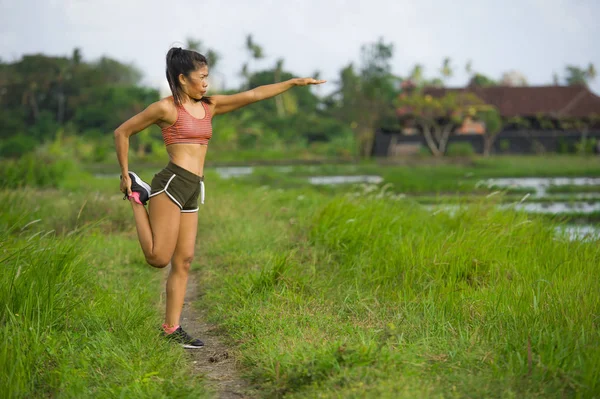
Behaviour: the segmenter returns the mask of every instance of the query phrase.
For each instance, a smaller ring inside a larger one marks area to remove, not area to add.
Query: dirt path
[[[232,353],[220,337],[217,326],[207,323],[204,312],[192,305],[200,298],[200,291],[198,287],[199,277],[197,270],[190,273],[181,322],[187,332],[194,337],[198,337],[205,343],[205,347],[201,349],[192,349],[186,350],[194,368],[194,372],[205,377],[207,384],[215,393],[215,398],[226,399],[251,398],[256,397],[256,392],[252,392],[248,383],[242,379],[236,366],[236,362]]]

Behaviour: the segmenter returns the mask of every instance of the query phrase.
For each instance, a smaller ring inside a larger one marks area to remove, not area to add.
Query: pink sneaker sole
[[[143,205],[141,201],[140,200],[140,194],[137,192],[132,192],[132,193],[128,198],[129,200],[133,200],[134,202],[138,204]]]

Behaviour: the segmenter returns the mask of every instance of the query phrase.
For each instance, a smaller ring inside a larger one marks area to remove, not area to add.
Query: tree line
[[[421,116],[421,128],[433,153],[443,155],[450,125],[437,126],[434,122],[441,115],[457,121],[469,112],[485,119],[487,125],[494,127],[499,123],[492,109],[473,97],[432,99],[420,94],[420,89],[431,86],[444,87],[457,70],[450,58],[444,58],[438,71],[427,77],[423,65],[415,65],[407,76],[399,76],[393,72],[394,45],[382,39],[360,46],[359,59],[342,67],[334,83],[335,91],[325,96],[319,96],[307,87],[294,90],[215,120],[215,142],[220,148],[233,151],[244,148],[277,146],[282,149],[314,140],[338,142],[340,146],[354,146],[351,151],[362,157],[370,157],[375,131],[380,128],[396,129],[402,121],[398,111],[404,109]],[[77,48],[68,56],[55,56],[40,54],[25,55],[15,62],[0,62],[0,156],[17,156],[44,142],[65,134],[79,137],[88,141],[107,144],[113,130],[122,122],[159,98],[158,90],[141,85],[142,73],[136,67],[105,56],[93,61],[84,60],[82,49]],[[241,87],[223,88],[224,92],[234,92],[288,79],[296,75],[287,68],[283,58],[275,58],[270,68],[254,69],[258,61],[266,58],[266,52],[250,34],[245,39],[248,58],[240,67]],[[484,86],[497,85],[527,85],[527,78],[516,71],[508,71],[497,80],[477,72],[469,61],[464,67],[470,77],[469,84]],[[562,78],[555,74],[552,79],[557,84],[588,84],[597,74],[592,64],[586,67],[567,65]],[[209,61],[211,72],[218,71],[221,55],[198,40],[187,39],[187,48],[202,52]],[[160,134],[153,127],[134,140],[140,152],[148,151],[154,142],[160,142]],[[409,96],[405,90],[408,82],[413,89]],[[314,77],[319,78],[319,72],[315,70]]]

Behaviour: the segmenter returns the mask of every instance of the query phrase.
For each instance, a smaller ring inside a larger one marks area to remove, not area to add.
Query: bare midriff
[[[203,176],[203,171],[208,145],[204,144],[171,144],[166,147],[171,162],[199,176]]]

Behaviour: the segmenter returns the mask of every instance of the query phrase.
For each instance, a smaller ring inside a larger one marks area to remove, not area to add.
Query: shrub
[[[447,150],[447,156],[471,156],[475,154],[475,150],[471,144],[467,142],[460,143],[450,143]]]
[[[57,158],[41,151],[33,153],[29,153],[18,159],[14,160],[5,160],[0,162],[0,188],[16,188],[28,186],[46,188],[50,187],[57,188],[66,175],[75,168],[73,161]]]
[[[32,152],[39,143],[33,137],[21,134],[19,134],[5,140],[0,146],[0,157],[5,158],[17,158],[22,156],[28,153]]]

